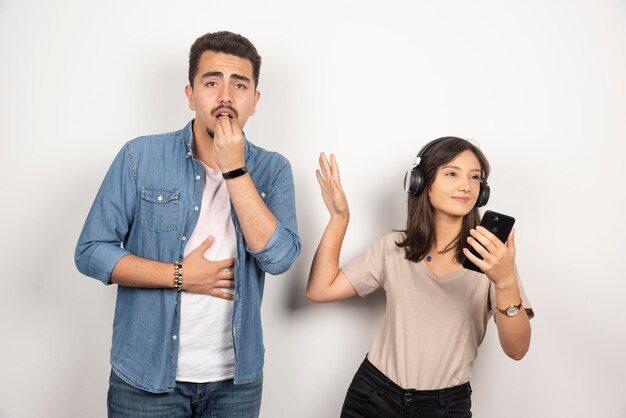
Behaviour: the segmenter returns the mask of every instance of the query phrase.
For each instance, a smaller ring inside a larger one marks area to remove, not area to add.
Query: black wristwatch
[[[224,179],[228,180],[231,179],[241,176],[248,172],[247,167],[245,166],[240,168],[226,172],[222,173]]]

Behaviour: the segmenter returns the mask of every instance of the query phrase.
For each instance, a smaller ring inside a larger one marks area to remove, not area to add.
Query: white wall
[[[401,190],[402,176],[424,142],[446,134],[477,139],[493,166],[491,208],[517,217],[518,265],[536,312],[531,350],[523,362],[512,362],[500,351],[492,322],[475,366],[473,411],[476,417],[625,417],[624,377],[626,275],[623,270],[626,145],[626,2],[616,0],[442,1],[270,1],[111,2],[4,0],[0,3],[0,189],[2,218],[0,316],[0,418],[43,417],[104,417],[115,288],[80,275],[72,264],[75,241],[106,169],[124,142],[138,135],[179,129],[192,117],[184,96],[188,50],[194,39],[205,32],[225,29],[244,34],[254,42],[263,58],[258,112],[246,128],[249,138],[263,147],[280,151],[293,162],[303,254],[287,275],[268,278],[263,310],[267,352],[262,417],[328,418],[337,416],[349,381],[369,347],[384,308],[383,294],[329,305],[312,305],[303,296],[309,264],[327,218],[314,175],[318,152],[336,152],[353,215],[342,259],[348,260],[390,229],[403,227],[405,196]]]

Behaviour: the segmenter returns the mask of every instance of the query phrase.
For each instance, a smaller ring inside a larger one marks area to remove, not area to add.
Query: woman
[[[314,257],[307,287],[307,298],[317,302],[330,302],[358,295],[363,297],[381,287],[385,289],[387,300],[386,312],[371,349],[355,375],[344,401],[341,417],[471,417],[471,390],[469,382],[477,349],[484,336],[488,319],[493,313],[502,348],[509,357],[518,360],[524,357],[529,347],[531,334],[529,320],[534,314],[524,294],[515,266],[514,229],[505,244],[479,224],[480,216],[477,206],[485,205],[489,192],[486,182],[490,166],[482,152],[467,140],[454,137],[444,137],[427,144],[420,152],[409,178],[408,216],[406,230],[388,234],[376,242],[363,254],[341,269],[338,264],[341,247],[349,220],[349,207],[341,186],[338,168],[334,155],[328,160],[322,152],[319,160],[320,168],[316,173],[330,218]],[[478,273],[461,267],[464,256],[474,262],[484,273]],[[469,244],[484,258],[480,260],[467,250]]]

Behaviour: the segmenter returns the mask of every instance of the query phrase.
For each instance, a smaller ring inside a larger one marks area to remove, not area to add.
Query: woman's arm
[[[506,244],[502,243],[497,237],[484,228],[479,226],[476,230],[472,229],[470,232],[472,236],[468,238],[468,242],[483,257],[483,261],[474,256],[468,249],[464,249],[465,255],[480,268],[494,284],[496,296],[496,307],[504,310],[511,305],[518,305],[522,301],[514,265],[515,251],[514,230],[511,231]],[[511,317],[496,310],[494,317],[496,321],[501,347],[508,356],[516,360],[521,360],[528,351],[531,337],[531,329],[529,319],[522,305],[517,314]]]
[[[523,302],[520,294],[519,287],[516,276],[513,276],[509,281],[505,282],[495,283],[496,303],[496,308],[504,310],[511,305],[517,305],[522,301],[522,306],[516,315],[511,317],[496,310],[494,313],[494,318],[497,326],[500,343],[503,350],[508,356],[515,360],[521,360],[525,355],[529,348],[531,336],[531,329],[529,319],[523,306]]]
[[[339,258],[343,241],[349,221],[349,210],[347,201],[340,182],[339,171],[335,157],[331,153],[330,164],[323,152],[319,158],[320,169],[316,171],[316,176],[319,182],[324,202],[330,214],[330,219],[319,244],[311,266],[306,292],[307,299],[316,302],[329,302],[348,298],[354,296],[356,292],[345,275],[339,268]]]

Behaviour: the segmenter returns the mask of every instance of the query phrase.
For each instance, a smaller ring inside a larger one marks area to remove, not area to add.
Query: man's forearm
[[[173,263],[167,263],[146,259],[132,254],[128,254],[121,258],[114,268],[111,274],[111,282],[120,285],[130,287],[153,288],[174,288],[174,267]]]
[[[254,253],[263,250],[276,229],[278,223],[275,217],[262,200],[249,174],[232,179],[226,181],[234,208],[238,218],[247,244]]]

